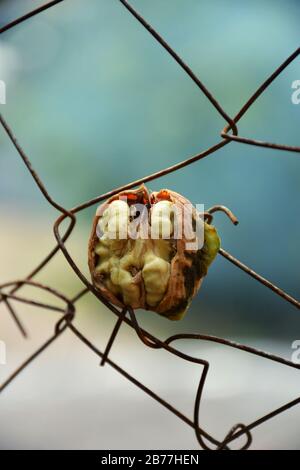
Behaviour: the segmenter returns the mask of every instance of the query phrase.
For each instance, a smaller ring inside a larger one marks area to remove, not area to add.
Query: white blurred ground
[[[0,448],[5,449],[94,449],[198,449],[192,429],[123,378],[110,367],[100,368],[98,358],[69,333],[66,333],[12,383],[0,397]],[[245,354],[203,344],[188,347],[182,343],[180,347],[210,360],[211,366],[200,414],[202,426],[221,440],[233,424],[240,422],[247,423],[287,401],[296,397],[299,392],[300,379],[298,371],[290,371],[279,365],[274,366],[263,360],[257,360]],[[169,357],[163,352],[144,349],[132,334],[125,333],[125,327],[111,353],[112,358],[188,415],[192,416],[193,401],[200,368]],[[299,428],[300,408],[295,408],[254,431],[254,448],[279,449],[300,449]],[[8,346],[8,366],[0,366],[1,380],[31,349],[19,346],[18,353]],[[41,344],[36,331],[34,344]],[[92,334],[93,340],[97,343],[96,335]]]

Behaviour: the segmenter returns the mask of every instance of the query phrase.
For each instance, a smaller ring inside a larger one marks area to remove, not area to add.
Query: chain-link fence
[[[173,345],[177,340],[196,340],[217,343],[250,354],[296,369],[300,369],[299,365],[283,358],[254,348],[218,337],[201,334],[178,334],[170,337],[163,341],[139,326],[135,313],[131,308],[118,309],[106,300],[84,275],[70,254],[65,244],[75,228],[78,213],[124,190],[132,188],[180,169],[212,154],[227,145],[237,143],[293,152],[300,152],[300,147],[291,146],[284,144],[260,141],[240,136],[238,132],[238,123],[259,97],[279,75],[300,53],[300,47],[295,51],[269,76],[244,105],[234,118],[230,117],[202,82],[158,33],[126,0],[118,0],[121,6],[125,7],[135,18],[172,57],[207,98],[222,117],[226,124],[221,133],[220,141],[211,147],[186,160],[115,189],[83,203],[71,209],[64,208],[48,193],[47,189],[32,165],[3,116],[0,117],[2,126],[44,197],[60,214],[54,225],[54,232],[57,244],[32,272],[25,278],[0,285],[0,300],[4,304],[23,335],[26,336],[26,332],[11,301],[15,301],[58,312],[61,316],[55,327],[53,335],[12,374],[0,387],[0,393],[12,382],[19,373],[23,370],[53,343],[67,330],[71,331],[76,337],[101,358],[101,365],[108,365],[151,397],[188,425],[193,428],[202,449],[229,449],[232,442],[241,437],[246,438],[241,449],[248,449],[252,441],[251,431],[256,427],[300,403],[300,396],[250,423],[246,424],[239,423],[233,426],[221,442],[201,427],[199,415],[201,400],[209,368],[209,362],[182,352]],[[193,418],[189,418],[109,358],[109,353],[122,323],[134,329],[139,339],[149,348],[162,349],[184,360],[198,365],[201,370],[201,375],[195,397]],[[76,314],[76,302],[90,292],[118,317],[105,350],[101,351],[75,326],[73,320]],[[59,251],[63,253],[65,259],[81,281],[84,287],[74,298],[69,299],[63,293],[34,281],[35,276],[47,267],[48,263]],[[220,255],[260,283],[299,309],[300,302],[265,278],[261,276],[221,248],[219,252]],[[22,288],[29,285],[39,291],[46,291],[56,299],[60,299],[66,307],[60,308],[50,303],[45,303],[21,295]],[[51,1],[2,27],[0,34],[10,29],[64,0]],[[210,212],[222,211],[226,213],[234,224],[238,222],[231,213],[222,206],[214,206]],[[65,232],[61,234],[60,227],[64,221],[68,221],[68,226]]]

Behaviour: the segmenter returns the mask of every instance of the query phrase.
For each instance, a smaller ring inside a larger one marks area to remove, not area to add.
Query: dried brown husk
[[[154,311],[159,314],[173,320],[181,319],[186,312],[193,298],[199,289],[206,274],[208,267],[218,250],[219,246],[219,239],[215,228],[205,223],[205,235],[204,246],[199,249],[186,249],[186,239],[182,229],[182,238],[171,240],[173,248],[170,263],[170,275],[166,291],[161,301],[155,307],[147,305],[143,280],[141,273],[137,273],[134,280],[140,287],[140,295],[138,301],[129,306],[135,309],[141,308]],[[96,232],[98,223],[106,208],[114,201],[126,197],[128,205],[140,203],[149,207],[160,201],[166,200],[176,205],[181,210],[185,206],[191,207],[193,220],[200,216],[186,198],[176,192],[166,189],[153,193],[149,193],[146,187],[143,185],[135,190],[123,191],[113,196],[98,208],[94,221],[89,242],[88,255],[89,267],[93,283],[106,299],[118,307],[124,307],[123,300],[106,287],[103,281],[103,277],[95,270],[99,260],[95,248],[99,240]]]

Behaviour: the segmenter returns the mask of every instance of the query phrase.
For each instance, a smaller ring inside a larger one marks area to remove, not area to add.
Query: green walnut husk
[[[110,198],[98,208],[94,221],[89,243],[89,266],[93,284],[107,300],[120,307],[129,306],[135,309],[141,308],[153,311],[171,320],[178,320],[183,318],[190,304],[200,287],[209,267],[215,258],[220,248],[220,240],[215,228],[202,220],[204,237],[204,241],[200,248],[187,249],[187,240],[184,235],[180,238],[174,238],[175,229],[174,214],[171,209],[175,206],[182,209],[186,205],[191,208],[192,223],[199,221],[199,215],[196,210],[187,199],[176,192],[166,189],[150,194],[144,185],[136,190],[130,191],[124,191]],[[159,238],[124,237],[124,232],[134,218],[132,214],[136,207],[147,207],[147,219],[149,230],[155,226],[158,230],[163,232],[163,226],[169,229],[170,237],[165,239],[159,231]],[[111,239],[110,230],[113,225],[117,236]],[[193,242],[197,242],[196,234]]]

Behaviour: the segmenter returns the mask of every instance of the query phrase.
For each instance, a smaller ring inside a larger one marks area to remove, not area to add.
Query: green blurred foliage
[[[70,207],[198,153],[219,141],[224,122],[206,98],[171,58],[116,0],[75,0],[65,2],[4,34],[0,42],[0,77],[7,81],[7,103],[2,111],[52,196],[61,204]],[[196,203],[228,205],[241,221],[236,229],[221,215],[215,218],[225,248],[295,296],[299,295],[299,161],[298,154],[268,150],[232,143],[217,153],[182,170],[150,183],[149,187],[155,190],[165,186],[182,193]],[[133,4],[176,50],[200,77],[230,115],[234,115],[259,85],[299,44],[299,23],[300,5],[298,1],[270,0],[243,2],[237,0],[200,2],[196,0],[134,1]],[[158,330],[205,330],[215,334],[293,335],[299,322],[298,311],[219,258],[212,268],[190,312],[181,324],[171,325],[161,318],[143,313],[143,320]],[[240,135],[271,141],[299,145],[300,106],[291,104],[291,83],[300,77],[299,58],[269,88],[240,122]],[[3,205],[12,211],[16,218],[21,211],[36,224],[43,220],[50,242],[54,243],[50,226],[57,216],[42,197],[5,134],[0,131],[0,196]],[[33,7],[31,1],[1,1],[0,6],[2,24]],[[95,206],[80,216],[78,229],[81,237],[81,267],[85,269],[86,242]],[[35,246],[29,243],[29,248],[34,256]],[[62,267],[58,276],[66,276]]]

